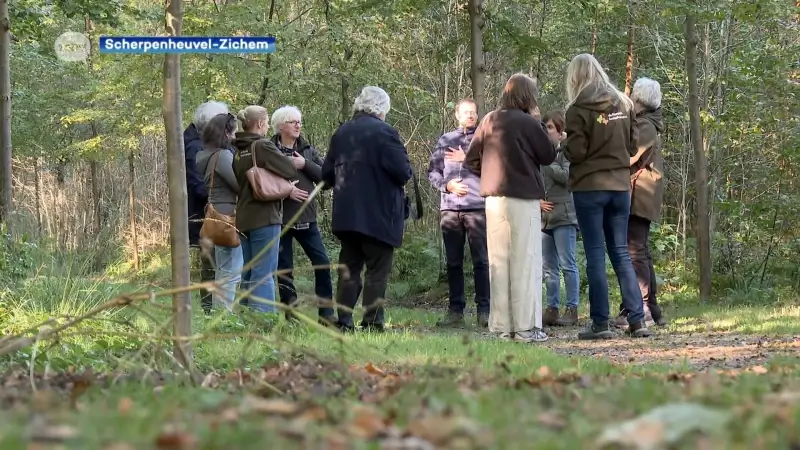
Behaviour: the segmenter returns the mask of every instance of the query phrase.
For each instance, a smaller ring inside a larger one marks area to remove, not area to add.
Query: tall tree
[[[2,179],[0,201],[0,221],[5,221],[13,210],[12,161],[11,120],[11,110],[10,51],[11,39],[8,0],[0,0],[0,49],[0,153],[0,179]]]
[[[635,23],[634,4],[634,0],[629,0],[628,3],[629,21],[627,35],[626,69],[625,74],[625,82],[624,93],[629,96],[632,90],[633,78],[634,42],[634,31]]]
[[[189,287],[190,281],[190,251],[188,231],[188,214],[185,160],[181,118],[182,114],[180,70],[180,54],[166,54],[164,58],[163,77],[163,112],[167,151],[167,167],[169,191],[170,232],[172,272],[172,283],[175,288]],[[174,333],[177,338],[185,337],[191,334],[191,292],[186,290],[173,295],[173,308]],[[165,17],[165,27],[168,36],[180,36],[182,27],[182,0],[166,0]],[[188,368],[192,360],[192,349],[188,341],[176,340],[174,346],[175,358]]]
[[[468,9],[471,27],[471,68],[470,72],[472,84],[473,98],[477,104],[479,116],[486,114],[485,75],[486,71],[485,60],[483,49],[483,32],[485,21],[483,7],[483,0],[468,0]]]
[[[688,103],[690,122],[690,133],[694,156],[695,170],[697,236],[698,252],[699,288],[701,301],[709,301],[711,294],[711,274],[710,229],[707,157],[704,150],[701,125],[699,93],[696,61],[698,40],[696,32],[696,22],[694,10],[689,10],[685,19],[685,63],[689,94]]]

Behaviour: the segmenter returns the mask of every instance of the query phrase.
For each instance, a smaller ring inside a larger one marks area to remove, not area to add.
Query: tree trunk
[[[633,0],[629,0],[628,4],[629,18],[629,22],[627,40],[627,53],[626,62],[625,85],[624,92],[626,95],[630,95],[633,83],[633,70],[634,48],[634,32],[635,20]]]
[[[598,39],[598,33],[599,23],[598,25],[599,8],[598,6],[599,0],[596,0],[595,3],[594,9],[593,28],[591,44],[591,53],[594,57],[596,50]]]
[[[483,31],[485,23],[483,15],[483,0],[468,0],[468,9],[470,18],[471,30],[470,43],[471,41],[471,76],[473,97],[478,108],[479,118],[486,114],[485,74],[486,70],[485,63],[485,58],[483,50]]]
[[[13,210],[12,160],[11,123],[11,111],[10,48],[11,43],[8,4],[8,0],[0,0],[0,41],[0,113],[2,117],[0,127],[0,145],[2,153],[0,157],[0,178],[2,182],[0,186],[1,193],[0,198],[0,222],[6,222]]]
[[[541,18],[539,26],[539,42],[542,43],[546,17],[547,9],[547,0],[542,0],[542,7]],[[537,50],[537,58],[536,71],[535,75],[538,83],[542,84],[541,78],[542,66],[542,57],[543,51],[541,47]]]
[[[265,58],[266,59],[265,66],[265,74],[260,87],[260,91],[258,100],[258,104],[262,106],[265,105],[268,93],[269,81],[269,74],[271,66],[271,55],[267,54]],[[273,16],[275,9],[275,0],[271,0],[270,5],[268,16],[268,23],[272,23]]]
[[[35,203],[38,229],[37,227],[37,233],[39,236],[43,235],[42,225],[41,202],[40,177],[39,156],[34,156],[34,181],[35,185],[34,189],[35,195]]]
[[[341,77],[341,100],[340,123],[343,123],[347,121],[351,115],[352,101],[349,95],[349,82],[346,72]],[[353,55],[353,52],[350,46],[345,46],[345,51],[343,65],[343,70],[346,66]]]
[[[180,62],[180,54],[166,54],[164,58],[163,111],[167,152],[167,166],[169,193],[170,231],[172,274],[172,285],[176,288],[188,287],[190,283],[190,251],[188,231],[188,216],[186,175],[181,118],[182,114],[181,101]],[[176,337],[188,337],[191,333],[191,295],[189,290],[173,295],[173,308],[174,332]],[[165,28],[169,36],[180,36],[182,24],[182,0],[166,0],[165,17]],[[176,359],[187,368],[191,368],[192,358],[192,350],[190,342],[175,340],[173,352]]]
[[[710,300],[711,290],[711,269],[709,213],[707,156],[704,151],[701,125],[696,61],[698,40],[696,34],[694,13],[692,12],[686,15],[685,24],[685,62],[689,88],[689,101],[690,133],[695,163],[695,181],[697,202],[696,206],[697,224],[698,259],[700,300],[704,302]]]
[[[139,255],[138,238],[136,222],[136,215],[135,176],[135,156],[133,150],[129,154],[129,175],[130,179],[129,196],[129,210],[130,222],[131,244],[134,267],[136,271],[140,271],[140,262]]]

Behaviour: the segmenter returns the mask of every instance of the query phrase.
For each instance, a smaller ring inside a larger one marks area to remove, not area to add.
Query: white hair
[[[280,125],[284,123],[292,117],[296,117],[296,120],[301,120],[302,116],[300,110],[294,106],[288,105],[279,108],[272,113],[271,121],[271,125],[275,134],[278,134]]]
[[[376,86],[365,86],[362,90],[358,97],[355,99],[353,107],[353,113],[362,112],[378,116],[385,115],[390,111],[390,97],[384,90]]]
[[[662,95],[659,82],[649,78],[643,77],[636,81],[633,87],[631,95],[631,99],[639,103],[644,106],[655,109],[661,106]]]
[[[199,132],[202,132],[206,124],[216,115],[229,113],[228,107],[225,103],[214,101],[210,101],[202,104],[195,110],[193,117],[193,123]]]

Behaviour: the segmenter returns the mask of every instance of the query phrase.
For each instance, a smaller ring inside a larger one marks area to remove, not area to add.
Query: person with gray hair
[[[659,222],[664,188],[664,163],[661,151],[661,140],[660,135],[664,129],[661,107],[661,92],[659,83],[649,78],[640,78],[635,83],[630,97],[634,104],[635,122],[638,138],[637,152],[630,160],[631,188],[631,207],[628,224],[627,238],[629,255],[636,273],[643,300],[645,319],[649,325],[662,325],[666,324],[656,298],[657,282],[652,255],[649,247],[648,240],[651,222]],[[625,308],[621,304],[619,316],[615,320],[615,325],[624,327],[627,323]]]
[[[210,101],[200,105],[194,112],[193,120],[185,130],[183,134],[185,158],[187,193],[187,200],[189,227],[189,239],[191,247],[199,249],[200,245],[200,231],[205,214],[205,209],[208,202],[208,194],[203,176],[198,172],[196,165],[196,156],[203,148],[202,134],[205,126],[212,118],[219,114],[226,114],[230,111],[225,103]],[[200,250],[201,267],[200,282],[214,281],[215,277],[214,252]],[[201,306],[206,314],[211,314],[213,301],[211,293],[205,289],[200,289]]]
[[[283,204],[283,223],[285,227],[299,212],[299,218],[289,229],[285,229],[281,237],[278,259],[278,272],[286,272],[278,276],[279,295],[281,303],[292,306],[297,302],[297,294],[293,281],[293,241],[297,241],[315,268],[315,293],[318,303],[319,323],[327,326],[335,321],[334,312],[330,304],[332,300],[332,281],[330,267],[330,260],[317,224],[317,204],[315,199],[306,204],[306,197],[284,199]],[[304,192],[312,192],[321,180],[321,168],[323,161],[316,149],[301,136],[302,118],[300,110],[294,106],[284,106],[274,111],[271,117],[271,125],[274,133],[272,140],[278,150],[291,159],[297,172],[297,187]],[[290,309],[285,315],[291,320],[294,316]]]
[[[337,317],[336,327],[345,332],[354,330],[353,312],[362,288],[361,271],[366,266],[363,288],[363,305],[365,310],[361,323],[362,329],[380,332],[384,330],[384,309],[382,305],[391,271],[394,249],[402,246],[406,209],[405,185],[413,176],[409,156],[397,130],[384,121],[390,109],[390,98],[384,90],[375,86],[366,86],[354,101],[352,119],[341,125],[331,138],[329,149],[322,167],[322,180],[333,189],[332,233],[342,242],[338,263],[340,268],[336,291]]]

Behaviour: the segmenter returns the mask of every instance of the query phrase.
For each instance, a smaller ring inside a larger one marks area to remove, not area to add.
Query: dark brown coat
[[[624,104],[609,93],[589,87],[581,92],[574,103],[566,110],[565,127],[567,137],[565,144],[565,156],[570,162],[570,186],[573,192],[582,191],[630,191],[630,158],[636,154],[636,133],[633,118],[633,110],[627,111]]]
[[[645,151],[630,168],[632,189],[631,208],[631,215],[638,216],[654,222],[659,222],[664,188],[664,163],[661,151],[661,141],[660,134],[664,128],[661,109],[645,109],[637,113],[635,121],[637,129],[638,143],[638,148]]]
[[[541,121],[520,109],[491,111],[480,123],[471,142],[463,165],[481,177],[480,186],[480,195],[484,197],[499,196],[533,200],[545,199],[545,188],[540,172],[540,165],[549,165],[555,160],[556,152]]]

